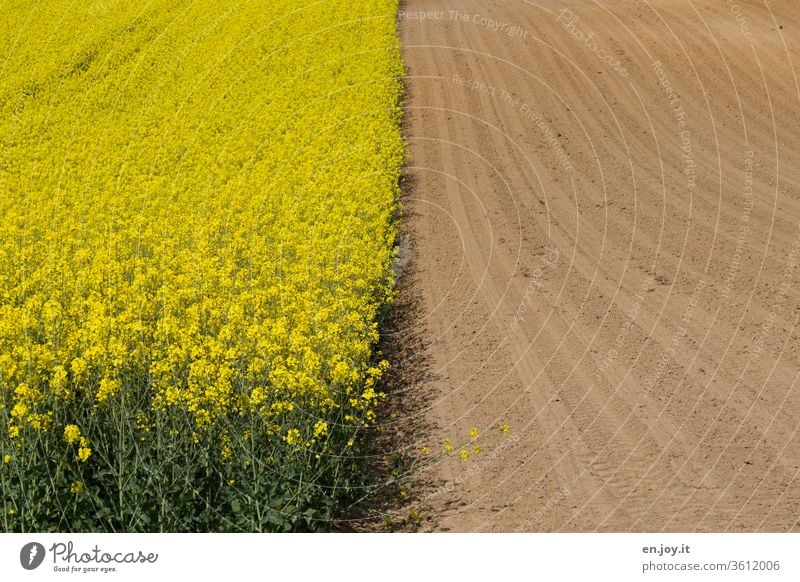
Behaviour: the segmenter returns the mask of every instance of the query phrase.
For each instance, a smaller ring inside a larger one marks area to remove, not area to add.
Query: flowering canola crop
[[[378,316],[392,298],[392,262],[403,144],[399,128],[402,67],[395,30],[396,0],[230,2],[221,0],[131,2],[46,0],[35,4],[13,0],[0,11],[0,297],[0,437],[4,529],[213,530],[311,529],[335,513],[335,505],[358,481],[361,469],[352,459],[364,427],[373,421],[384,364],[374,357]]]

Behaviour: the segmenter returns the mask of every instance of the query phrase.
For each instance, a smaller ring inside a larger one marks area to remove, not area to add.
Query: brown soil
[[[445,437],[460,445],[474,425],[481,430],[482,453],[465,461],[447,455],[422,471],[415,505],[432,514],[430,529],[465,531],[800,531],[800,351],[798,347],[800,268],[800,106],[797,72],[800,20],[795,0],[680,1],[406,0],[399,22],[408,72],[407,115],[411,187],[404,207],[414,266],[410,274],[417,312],[412,320],[418,353],[408,356],[427,363],[412,389],[425,405],[418,413],[429,430],[416,443],[439,451]],[[509,423],[511,434],[503,439],[499,424]]]

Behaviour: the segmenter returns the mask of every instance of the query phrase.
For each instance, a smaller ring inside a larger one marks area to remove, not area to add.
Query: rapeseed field
[[[3,531],[289,531],[326,529],[344,508],[370,491],[361,456],[365,428],[375,422],[385,364],[375,355],[379,316],[392,299],[392,263],[404,147],[400,131],[402,66],[395,27],[397,0],[131,1],[11,0],[0,11],[0,476]]]

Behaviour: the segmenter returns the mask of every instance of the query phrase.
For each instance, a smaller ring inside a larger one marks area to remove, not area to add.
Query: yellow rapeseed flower
[[[78,426],[73,424],[70,424],[65,427],[64,431],[63,438],[66,443],[71,445],[76,444],[79,440],[81,436],[80,430]]]
[[[120,386],[120,381],[104,378],[100,382],[96,395],[96,399],[99,404],[105,404],[107,401],[118,393]]]
[[[461,457],[462,461],[467,461],[470,455],[469,451],[465,449],[466,450],[461,450],[459,453],[460,459]]]
[[[76,494],[80,494],[84,492],[85,488],[84,483],[81,481],[74,481],[70,486],[70,493]]]
[[[470,438],[473,442],[474,441],[478,439],[479,433],[477,427],[473,426],[470,430]]]
[[[136,428],[145,432],[150,432],[150,425],[148,421],[147,416],[143,412],[139,411],[136,415]]]
[[[221,456],[223,460],[228,461],[234,456],[234,452],[231,446],[231,441],[230,436],[227,432],[222,434],[220,439],[221,443]]]
[[[3,460],[4,463],[7,464],[11,462],[12,460],[12,456],[9,454],[5,454]]]
[[[328,434],[328,426],[327,422],[321,420],[317,421],[314,427],[314,434],[316,437],[323,436]]]
[[[288,431],[284,439],[289,445],[298,445],[302,443],[302,439],[301,434],[299,430],[294,428]]]
[[[57,396],[64,399],[69,399],[73,396],[71,391],[68,388],[68,374],[66,369],[62,366],[56,366],[53,370],[50,382],[50,390]]]
[[[86,462],[92,454],[92,449],[88,447],[79,447],[77,457],[81,462]]]
[[[92,450],[90,446],[90,442],[87,437],[81,436],[79,440],[79,447],[77,457],[81,462],[86,462],[92,454]]]
[[[40,430],[44,431],[48,430],[52,422],[54,412],[50,411],[45,413],[36,413],[30,414],[27,418],[28,424],[35,430]]]
[[[19,402],[11,409],[11,417],[21,421],[24,420],[30,411],[29,407],[25,403]]]
[[[267,399],[267,394],[263,387],[256,387],[251,391],[249,402],[251,406],[256,407],[261,406]]]
[[[80,381],[84,380],[87,372],[88,368],[86,361],[82,357],[78,357],[73,359],[70,366],[72,371],[75,378]]]

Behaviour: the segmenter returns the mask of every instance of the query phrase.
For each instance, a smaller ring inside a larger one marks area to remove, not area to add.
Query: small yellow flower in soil
[[[503,423],[500,428],[503,435],[506,436],[509,434],[510,430],[510,428],[508,424],[507,423]]]
[[[470,430],[470,439],[473,441],[477,440],[479,433],[477,427],[472,426]]]
[[[468,460],[470,454],[468,450],[465,449],[460,451],[459,455],[463,462]]]
[[[452,443],[449,438],[444,440],[443,452],[450,453],[453,451],[453,447]]]
[[[422,447],[421,451],[423,455],[427,455],[431,452],[430,451],[429,447],[425,446],[427,447]]]
[[[481,453],[481,449],[480,445],[474,445],[473,448],[473,452],[475,455],[479,455]]]

